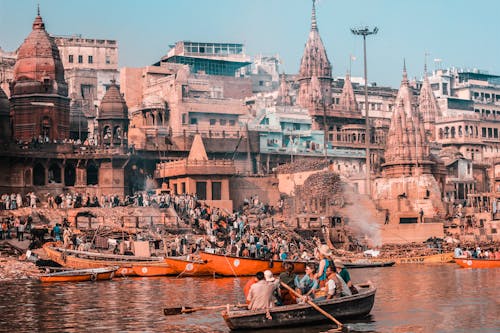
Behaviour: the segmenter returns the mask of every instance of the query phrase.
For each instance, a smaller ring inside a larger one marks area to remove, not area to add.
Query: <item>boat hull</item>
[[[145,266],[158,264],[158,262],[132,261],[111,260],[97,259],[81,258],[74,255],[68,254],[55,247],[53,247],[49,244],[44,246],[44,250],[49,258],[50,259],[65,267],[77,269],[85,269],[100,268],[112,266],[117,266],[118,268],[115,273],[116,276],[137,276],[133,268],[136,265]]]
[[[176,275],[181,276],[206,276],[213,275],[213,271],[211,270],[209,265],[202,261],[197,261],[182,259],[183,258],[165,257],[165,262],[169,264],[175,272]]]
[[[156,264],[150,264],[132,265],[132,269],[137,276],[147,277],[152,276],[160,276],[175,275],[177,271],[167,263],[158,263]]]
[[[425,264],[432,263],[430,264],[437,263],[450,263],[454,261],[453,257],[454,253],[452,252],[443,253],[439,254],[424,256],[407,257],[397,258],[386,258],[388,259],[380,258],[375,258],[369,259],[373,262],[386,262],[393,261],[397,264]]]
[[[272,320],[266,319],[266,310],[248,311],[250,310],[234,311],[223,311],[222,315],[229,328],[233,330],[247,330],[293,326],[302,326],[325,321],[329,319],[307,304],[296,304],[292,305],[280,306],[269,309]],[[369,314],[374,304],[376,289],[372,287],[366,288],[359,288],[360,293],[356,295],[344,297],[338,299],[321,301],[317,303],[321,308],[333,316],[338,319],[349,318],[360,318]]]
[[[40,276],[40,282],[73,282],[94,281],[109,280],[113,278],[117,267],[107,269],[105,268],[98,269],[78,270],[61,272],[48,274]]]
[[[242,257],[235,257],[203,252],[199,254],[202,260],[206,262],[207,266],[211,273],[224,276],[247,276],[254,275],[260,271],[271,270],[275,274],[279,274],[285,270],[283,264],[287,261],[281,261],[279,260],[275,261]],[[304,273],[306,262],[293,262],[294,266],[294,273]]]
[[[460,266],[464,268],[500,268],[500,260],[496,259],[485,259],[465,258],[455,258],[455,262]]]

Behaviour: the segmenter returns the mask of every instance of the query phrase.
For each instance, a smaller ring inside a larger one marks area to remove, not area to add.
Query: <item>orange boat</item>
[[[177,276],[205,276],[214,274],[209,265],[207,265],[204,261],[200,260],[191,260],[186,257],[166,257],[165,262],[169,264],[176,272]]]
[[[117,266],[118,268],[115,273],[116,276],[135,276],[137,275],[133,269],[134,265],[141,266],[156,265],[162,263],[163,258],[159,257],[146,258],[130,256],[111,255],[81,251],[70,250],[54,247],[54,243],[46,243],[43,248],[49,258],[50,259],[65,267],[68,267],[76,269],[89,269],[106,267],[111,266]]]
[[[294,273],[304,273],[306,262],[302,261],[298,262],[275,260],[256,259],[244,257],[236,257],[218,254],[213,254],[205,252],[201,252],[200,255],[201,259],[206,262],[208,268],[212,273],[224,276],[248,276],[256,274],[259,271],[271,270],[274,274],[278,274],[284,271],[283,263],[290,262],[294,264]]]
[[[500,260],[498,259],[486,259],[466,258],[455,258],[455,262],[462,267],[467,268],[500,268]]]
[[[169,264],[165,262],[160,263],[134,264],[132,267],[132,269],[136,275],[144,277],[155,276],[177,275],[177,271]]]
[[[114,274],[118,267],[108,267],[106,268],[98,268],[92,269],[74,270],[64,271],[53,273],[41,275],[39,278],[41,282],[75,282],[90,281],[109,280],[113,278]]]

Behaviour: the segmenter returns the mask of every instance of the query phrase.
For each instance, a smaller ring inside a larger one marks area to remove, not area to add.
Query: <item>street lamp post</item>
[[[376,34],[378,32],[378,28],[376,26],[372,31],[367,27],[363,28],[355,29],[351,28],[351,31],[354,35],[363,36],[364,62],[364,80],[365,85],[364,89],[365,99],[365,113],[366,131],[365,135],[366,153],[366,185],[365,189],[369,197],[371,197],[371,193],[370,174],[371,170],[370,151],[370,134],[369,113],[368,100],[367,77],[367,64],[366,41],[367,36]]]

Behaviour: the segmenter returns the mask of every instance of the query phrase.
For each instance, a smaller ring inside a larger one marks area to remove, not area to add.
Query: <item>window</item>
[[[88,63],[91,64],[93,63],[93,56],[89,55],[88,58]]]
[[[182,114],[182,124],[185,124],[183,125],[187,124],[186,117],[187,119],[187,115],[186,114]]]
[[[197,118],[190,118],[190,124],[192,125],[196,125],[197,123]]]
[[[212,200],[221,200],[221,182],[212,182]]]
[[[74,59],[74,56],[73,55],[69,55],[68,59],[69,63],[73,63]]]
[[[80,55],[78,57],[78,63],[83,63],[83,57],[84,56]]]
[[[231,126],[235,126],[235,120],[229,120],[229,125]]]
[[[81,95],[83,99],[92,99],[93,86],[91,85],[86,85],[82,84],[81,87]]]
[[[207,182],[196,182],[196,194],[198,199],[201,200],[207,200]]]
[[[186,184],[187,183],[183,182],[181,184],[181,194],[187,193],[186,192]]]
[[[110,58],[110,56],[106,56],[105,59],[106,64],[110,64],[111,63]]]
[[[215,125],[216,123],[216,119],[210,119],[209,121],[210,125]]]
[[[220,125],[226,125],[226,119],[220,119]]]

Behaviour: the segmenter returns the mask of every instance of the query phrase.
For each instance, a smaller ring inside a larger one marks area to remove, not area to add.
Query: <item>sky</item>
[[[152,64],[162,57],[176,41],[185,40],[201,42],[244,42],[247,55],[279,55],[282,61],[280,70],[290,74],[297,73],[311,23],[311,0],[86,0],[82,1],[60,0],[0,0],[0,47],[6,51],[13,51],[19,47],[31,30],[38,2],[48,33],[55,35],[68,35],[79,34],[87,38],[114,39],[119,43],[119,67],[140,67]],[[367,38],[368,67],[368,81],[397,88],[400,84],[402,67],[405,58],[409,77],[421,78],[426,57],[429,71],[439,67],[475,68],[500,75],[500,44],[497,36],[500,31],[500,1],[496,0],[342,0],[318,0],[316,5],[319,31],[331,62],[334,76],[344,76],[350,66],[350,54],[357,58],[352,63],[352,76],[363,76],[363,48],[362,37],[353,35],[349,28],[378,27],[378,34]]]

